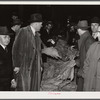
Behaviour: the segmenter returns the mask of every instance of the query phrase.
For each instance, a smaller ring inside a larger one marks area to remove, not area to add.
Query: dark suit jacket
[[[7,51],[4,50],[0,44],[0,91],[10,91],[11,87],[11,80],[14,78],[13,73],[12,60],[11,51],[7,50]]]
[[[47,29],[41,29],[40,34],[41,32],[41,39],[44,44],[48,47],[51,46],[51,43],[47,41],[50,39],[52,39],[53,35],[52,37],[53,34],[51,33],[53,32],[52,29],[48,35],[48,32],[45,30]]]
[[[13,77],[13,72],[12,61],[11,52],[8,50],[7,52],[3,49],[1,45],[0,46],[0,80],[1,82],[1,78],[7,78],[12,79]]]

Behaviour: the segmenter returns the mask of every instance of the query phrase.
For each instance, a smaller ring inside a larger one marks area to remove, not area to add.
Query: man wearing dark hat
[[[27,26],[22,28],[21,29],[17,37],[14,42],[12,55],[13,57],[13,66],[15,67],[14,70],[17,76],[17,91],[39,91],[40,89],[41,73],[41,51],[42,53],[41,48],[42,42],[40,38],[40,34],[38,33],[40,30],[41,29],[43,20],[42,19],[42,15],[38,13],[34,13],[36,14],[32,14],[30,18],[30,25]]]
[[[8,36],[12,34],[10,32],[9,34],[8,28],[5,26],[0,26],[0,91],[10,91],[12,85],[12,87],[15,87],[15,82],[13,72],[12,60],[11,51],[10,52],[8,48],[7,50],[7,46],[10,42],[10,36]]]
[[[22,21],[16,16],[14,17],[13,18],[11,25],[11,29],[13,33],[12,37],[11,35],[10,44],[8,46],[11,50],[12,52],[12,48],[14,41],[18,34],[20,30],[22,23]]]
[[[91,29],[93,38],[96,39],[97,37],[97,31],[100,24],[100,19],[97,17],[95,17],[91,19]]]
[[[17,37],[14,42],[12,55],[13,57],[13,65],[15,68],[14,70],[17,76],[17,89],[15,90],[20,91],[38,91],[40,88],[41,71],[41,52],[40,54],[41,49],[41,45],[42,43],[38,33],[40,30],[42,26],[42,15],[37,13],[36,14],[32,14],[29,21],[30,21],[30,25],[27,26],[22,28],[19,33]]]
[[[19,19],[17,18],[12,20],[14,21],[10,24],[12,24],[11,30],[12,29],[15,33],[16,36],[19,31],[22,24],[22,21]]]
[[[84,81],[82,77],[83,69],[84,61],[86,57],[86,54],[90,46],[94,41],[93,37],[91,36],[88,30],[89,27],[88,24],[87,20],[82,20],[78,22],[77,27],[77,31],[80,37],[79,41],[78,39],[79,54],[80,52],[79,58],[79,62],[80,64],[78,74],[78,85],[77,83],[78,86],[77,91],[82,91],[83,89],[83,85]]]

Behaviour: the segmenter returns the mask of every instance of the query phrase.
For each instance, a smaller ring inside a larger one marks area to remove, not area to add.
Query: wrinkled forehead
[[[42,24],[44,22],[37,22],[38,24]]]
[[[34,24],[38,24],[39,25],[43,23],[44,22],[34,22]]]
[[[1,38],[5,38],[10,37],[9,35],[0,35]]]

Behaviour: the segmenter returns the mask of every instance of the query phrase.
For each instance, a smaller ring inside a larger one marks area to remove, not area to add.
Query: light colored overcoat
[[[84,74],[83,73],[84,79],[84,91],[100,91],[100,42],[96,42],[92,44],[89,49],[87,53],[87,56],[85,61],[84,64],[83,70]]]

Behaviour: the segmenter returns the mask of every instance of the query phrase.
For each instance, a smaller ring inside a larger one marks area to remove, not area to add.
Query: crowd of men
[[[13,21],[9,30],[7,26],[0,26],[0,76],[0,91],[40,91],[40,88],[42,73],[43,72],[42,63],[46,61],[46,55],[42,54],[45,53],[46,48],[51,47],[49,46],[54,46],[57,40],[55,36],[54,41],[51,36],[56,35],[50,33],[52,29],[53,25],[52,21],[48,21],[45,26],[43,26],[43,22],[42,15],[38,13],[37,13],[30,15],[29,25],[22,27],[20,26],[24,23],[17,17],[19,16],[14,16],[12,17]],[[100,84],[99,86],[100,78],[99,64],[100,58],[99,54],[100,54],[99,50],[100,46],[100,20],[98,17],[94,17],[91,21],[91,27],[89,26],[87,20],[79,20],[75,28],[77,32],[80,37],[78,40],[78,44],[79,56],[77,59],[75,59],[77,67],[78,67],[77,80],[77,91],[99,91],[100,89]],[[48,52],[51,56],[56,58],[59,57],[58,55],[53,53],[54,52]],[[89,30],[91,28],[91,32]]]

